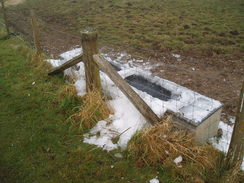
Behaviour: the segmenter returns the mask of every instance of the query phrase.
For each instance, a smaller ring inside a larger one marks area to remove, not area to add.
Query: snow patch
[[[148,182],[151,183],[159,183],[159,181],[157,177],[156,177],[152,179]]]
[[[221,129],[222,129],[223,133],[222,137],[218,139],[215,137],[210,140],[214,146],[215,147],[221,151],[227,153],[227,152],[229,148],[231,138],[233,130],[233,125],[231,126],[221,121],[218,128]]]
[[[181,163],[183,160],[182,156],[180,156],[174,159],[174,163],[177,164]]]
[[[176,58],[180,58],[181,56],[178,54],[172,54],[172,56]]]
[[[234,123],[231,125],[229,125],[221,121],[218,128],[221,129],[222,129],[223,133],[222,137],[218,139],[218,138],[215,137],[215,138],[210,139],[210,141],[214,147],[225,153],[229,152],[228,151],[231,139],[234,125]],[[241,168],[244,172],[244,158],[243,156],[243,160]],[[233,122],[233,118],[231,118],[232,120]]]
[[[117,158],[121,158],[119,159],[123,158],[123,155],[121,153],[117,153],[113,155]]]

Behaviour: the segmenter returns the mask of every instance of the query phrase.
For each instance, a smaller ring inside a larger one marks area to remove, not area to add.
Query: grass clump
[[[99,91],[93,91],[88,93],[82,98],[83,104],[78,111],[78,112],[71,116],[71,118],[75,126],[79,126],[80,129],[89,129],[95,126],[98,121],[103,120],[109,117],[109,113],[110,115],[112,113],[110,108],[109,108],[101,95]]]
[[[48,71],[52,68],[50,64],[51,63],[49,63],[45,61],[47,58],[47,56],[41,53],[42,54],[37,53],[36,51],[32,51],[31,54],[30,65],[31,63],[34,68],[35,66],[35,69],[39,72],[41,72],[41,74],[46,75],[47,75]]]
[[[138,132],[131,140],[129,143],[128,149],[130,150],[135,157],[140,157],[146,164],[153,165],[158,163],[163,164],[168,162],[172,162],[176,158],[181,155],[184,160],[189,160],[198,163],[203,166],[207,162],[201,161],[201,162],[197,159],[200,158],[203,160],[206,160],[204,150],[203,148],[194,145],[193,134],[188,132],[185,130],[180,130],[172,123],[170,118],[168,118],[157,124],[151,127]]]
[[[201,173],[201,177],[206,181],[204,182],[223,183],[242,183],[244,180],[244,172],[240,170],[241,164],[242,162],[240,161],[235,164],[233,164],[230,166],[226,165],[227,159],[226,161],[226,157],[224,153],[219,153],[215,161],[212,162],[213,166],[211,168],[207,168],[202,172]]]
[[[210,182],[214,182],[219,183],[227,180],[227,177],[233,177],[229,180],[238,182],[240,174],[236,170],[236,168],[226,169],[221,160],[224,156],[223,154],[209,145],[198,146],[194,144],[193,134],[184,130],[180,130],[176,127],[169,117],[161,122],[151,127],[138,132],[134,136],[130,141],[128,145],[129,154],[137,160],[141,164],[145,164],[151,166],[155,166],[165,168],[171,171],[171,174],[188,182],[205,181]],[[178,157],[182,157],[182,161],[178,162],[174,162]]]
[[[60,87],[58,91],[58,97],[60,102],[59,107],[63,112],[63,113],[68,115],[69,116],[77,112],[78,112],[78,106],[82,105],[82,100],[78,95],[77,97],[77,92],[75,86],[70,84],[65,84],[61,86]],[[71,112],[70,110],[71,108]]]

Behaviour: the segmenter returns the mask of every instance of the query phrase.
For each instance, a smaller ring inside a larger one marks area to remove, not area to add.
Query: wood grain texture
[[[228,166],[232,166],[239,162],[242,162],[244,154],[244,83],[243,81],[242,88],[240,94],[239,102],[236,116],[235,123],[234,127],[230,144],[229,149],[227,155],[227,164]]]
[[[89,92],[95,90],[100,91],[102,95],[102,90],[100,75],[98,65],[94,62],[93,56],[94,54],[98,54],[98,50],[97,43],[98,36],[96,32],[89,32],[85,31],[87,32],[81,32],[81,41],[83,52],[83,59],[85,67],[86,88],[86,91]]]

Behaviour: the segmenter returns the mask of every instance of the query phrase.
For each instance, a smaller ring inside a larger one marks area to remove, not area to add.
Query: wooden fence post
[[[82,56],[85,67],[86,88],[86,91],[89,92],[94,90],[98,90],[102,94],[101,80],[100,78],[99,69],[97,65],[94,61],[93,56],[94,54],[98,54],[98,50],[97,43],[98,36],[96,32],[89,32],[85,31],[87,32],[81,32],[81,41],[83,52],[83,56]]]
[[[241,161],[241,163],[243,158],[244,152],[244,83],[243,81],[242,88],[240,94],[240,96],[238,108],[235,121],[234,129],[233,131],[229,149],[227,155],[227,166],[232,166]]]
[[[33,38],[36,51],[38,55],[40,54],[42,50],[41,51],[40,36],[38,26],[35,14],[33,10],[31,12],[31,22],[33,34]]]
[[[3,18],[4,20],[7,33],[7,36],[10,36],[10,32],[8,22],[6,11],[4,3],[4,0],[1,0],[2,11],[3,13]]]

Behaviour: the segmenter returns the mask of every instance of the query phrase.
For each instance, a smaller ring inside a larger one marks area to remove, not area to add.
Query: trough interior
[[[145,92],[150,95],[161,100],[166,101],[170,100],[172,97],[172,92],[170,90],[166,89],[161,86],[156,84],[149,81],[143,77],[139,75],[131,75],[125,78],[125,80],[132,86],[144,92]]]

